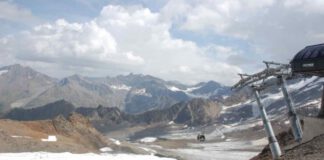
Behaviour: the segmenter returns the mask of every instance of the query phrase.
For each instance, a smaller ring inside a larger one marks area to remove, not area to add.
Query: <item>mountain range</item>
[[[34,108],[58,101],[63,99],[77,107],[89,107],[95,108],[100,105],[108,107],[115,107],[127,113],[142,113],[151,110],[168,108],[177,103],[196,98],[217,99],[221,100],[231,94],[230,88],[213,81],[199,83],[195,85],[187,85],[172,81],[167,81],[148,75],[137,74],[121,75],[114,77],[103,77],[99,78],[87,77],[79,75],[74,75],[60,79],[53,78],[42,73],[36,71],[32,68],[15,64],[16,65],[7,66],[0,68],[0,111],[4,112],[14,108]]]
[[[212,101],[199,98],[195,98],[186,102],[180,102],[168,108],[157,110],[153,110],[137,114],[129,114],[122,111],[116,107],[104,107],[100,105],[96,108],[76,107],[72,104],[64,100],[60,100],[40,107],[27,109],[19,108],[13,109],[2,116],[1,118],[23,121],[28,121],[52,119],[60,115],[67,117],[75,112],[87,117],[98,130],[102,132],[110,131],[117,127],[123,127],[131,125],[162,123],[169,123],[169,122],[181,124],[185,124],[193,126],[209,124],[216,121],[219,116],[222,109],[221,105]]]

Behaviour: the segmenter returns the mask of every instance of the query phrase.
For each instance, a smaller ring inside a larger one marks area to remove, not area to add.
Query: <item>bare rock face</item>
[[[75,128],[69,121],[64,118],[64,116],[60,115],[58,116],[54,119],[52,121],[54,127],[57,133],[58,132],[60,134],[67,135],[71,135],[76,133]]]
[[[6,111],[13,107],[23,107],[36,96],[41,94],[44,91],[51,87],[56,81],[55,79],[48,76],[40,73],[28,67],[25,67],[17,64],[0,68],[0,111]]]
[[[105,145],[105,138],[94,128],[92,126],[89,120],[83,116],[79,114],[75,113],[73,113],[65,119],[62,115],[61,117],[61,115],[52,120],[54,126],[57,132],[63,135],[65,135],[69,137],[74,137],[78,139],[79,143],[86,145],[91,144],[92,147],[97,148],[104,147]]]
[[[207,100],[199,99],[194,99],[184,105],[183,109],[180,111],[174,120],[177,123],[185,123],[191,125],[200,125],[209,123],[216,119],[219,115],[221,110],[221,107],[217,105],[218,104]]]
[[[92,127],[90,122],[89,119],[88,119],[85,117],[77,113],[71,113],[67,120],[74,126],[77,128],[85,128],[83,127],[91,129]]]

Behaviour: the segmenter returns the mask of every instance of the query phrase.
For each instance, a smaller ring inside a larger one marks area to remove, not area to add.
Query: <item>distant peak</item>
[[[78,74],[74,74],[71,76],[70,76],[66,78],[81,80],[79,79],[83,79],[83,76]]]
[[[205,84],[215,84],[219,85],[221,84],[212,80],[209,81]]]
[[[6,69],[9,70],[13,69],[17,69],[22,68],[20,69],[26,68],[28,67],[25,67],[19,64],[15,64],[6,66],[0,68],[2,70]]]

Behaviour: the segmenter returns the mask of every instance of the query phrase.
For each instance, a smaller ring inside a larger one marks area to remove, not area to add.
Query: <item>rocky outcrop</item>
[[[283,154],[281,158],[283,160],[318,160],[323,159],[324,154],[324,128],[323,130],[324,122],[322,119],[314,118],[308,118],[304,117],[304,118],[301,122],[303,130],[303,139],[301,143],[294,142],[294,138],[291,131],[285,131],[280,133],[276,136],[280,146]],[[259,155],[255,156],[252,160],[268,160],[272,159],[270,150],[267,144]]]
[[[0,152],[33,152],[37,151],[60,152],[73,152],[77,153],[90,152],[99,152],[100,148],[110,145],[109,141],[103,136],[91,125],[90,121],[81,115],[74,113],[66,118],[62,116],[58,116],[52,120],[32,121],[20,121],[4,120],[0,120]],[[48,136],[55,136],[57,140],[51,141],[43,140],[48,138]]]
[[[215,122],[218,117],[219,119],[220,113],[222,109],[221,105],[217,103],[210,100],[201,99],[193,99],[187,102],[181,102],[174,105],[168,108],[164,109],[148,111],[140,114],[129,114],[122,111],[116,107],[104,107],[100,105],[96,108],[90,108],[82,107],[76,108],[70,103],[64,100],[61,100],[41,107],[29,109],[14,109],[3,116],[2,118],[17,120],[43,120],[56,118],[52,121],[61,120],[57,118],[57,116],[62,119],[67,118],[71,113],[75,112],[87,117],[95,128],[102,132],[106,132],[114,129],[120,127],[131,125],[145,124],[162,123],[167,123],[171,121],[181,124],[185,124],[193,126],[198,125],[205,125],[212,122]],[[69,125],[67,122],[66,126]]]
[[[125,125],[151,124],[158,123],[167,123],[171,121],[178,123],[185,124],[193,126],[198,125],[205,125],[214,121],[219,117],[222,107],[217,103],[213,102],[209,100],[199,99],[194,99],[187,102],[183,102],[176,104],[169,108],[160,110],[156,110],[148,111],[144,113],[138,114],[133,115],[122,112],[117,108],[107,108],[100,106],[96,109],[83,108],[79,108],[75,111],[86,116],[90,119],[93,125],[99,130],[103,132]]]
[[[211,101],[200,99],[194,99],[183,105],[182,109],[179,112],[174,119],[174,122],[178,123],[182,123],[194,126],[197,125],[204,125],[213,122],[219,116],[222,109],[219,104],[216,103]]]
[[[10,119],[23,121],[34,120],[39,120],[52,119],[60,115],[62,115],[67,118],[69,114],[75,110],[75,107],[70,103],[64,100],[59,100],[59,101],[48,104],[44,106],[30,109],[16,108],[3,115],[2,117],[6,119]]]

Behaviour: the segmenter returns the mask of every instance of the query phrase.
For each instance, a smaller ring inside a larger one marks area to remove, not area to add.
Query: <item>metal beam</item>
[[[323,85],[322,90],[322,95],[321,106],[318,116],[320,118],[324,118],[324,83],[321,85]]]
[[[269,119],[268,118],[266,111],[261,101],[260,97],[259,92],[257,89],[253,89],[254,91],[255,96],[257,103],[259,107],[260,113],[263,123],[266,133],[268,137],[269,145],[272,155],[273,159],[279,159],[282,154],[279,144],[276,138]]]
[[[295,141],[300,143],[302,141],[303,131],[302,133],[302,128],[300,122],[300,120],[297,114],[296,115],[296,110],[295,110],[293,101],[291,97],[288,92],[286,81],[284,76],[279,76],[278,78],[281,83],[281,87],[287,107],[288,107],[288,115],[293,133],[295,140]]]
[[[241,78],[242,79],[231,88],[234,89],[240,89],[248,85],[259,81],[263,81],[268,78],[272,76],[285,75],[286,75],[290,74],[289,69],[290,69],[290,65],[288,64],[283,64],[274,62],[270,62],[264,61],[264,62],[267,66],[267,68],[257,73],[251,75],[243,74],[239,74]],[[274,65],[277,67],[272,67],[269,65]],[[244,77],[245,76],[247,77]]]

